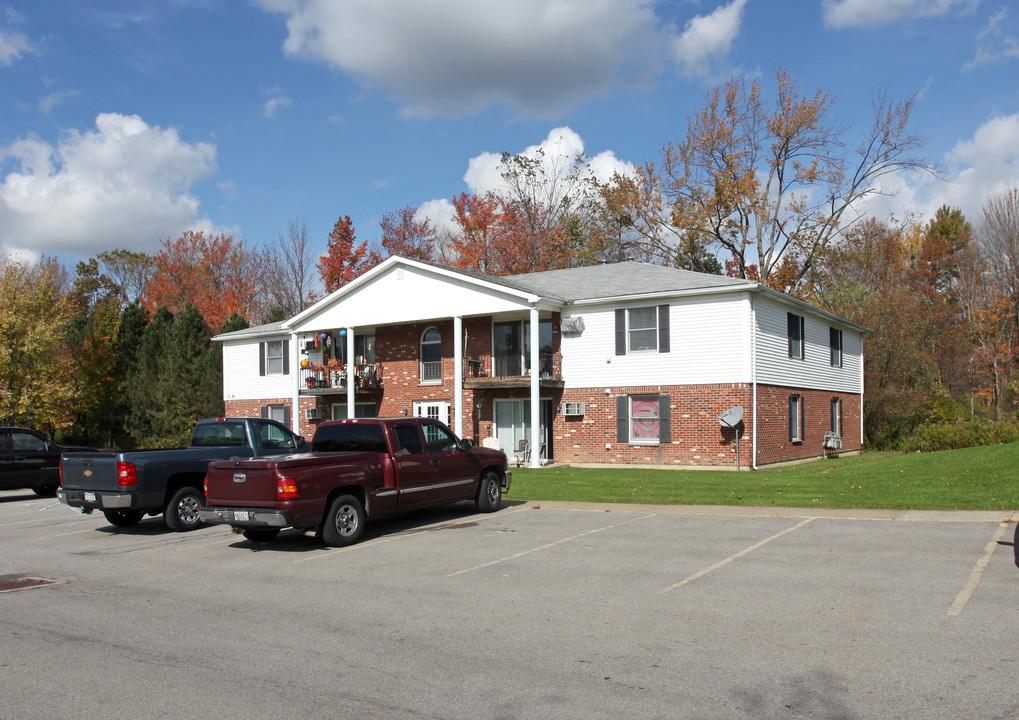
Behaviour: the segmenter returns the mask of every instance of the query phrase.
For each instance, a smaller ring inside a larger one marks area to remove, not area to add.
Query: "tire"
[[[480,512],[488,513],[497,511],[501,506],[502,495],[500,479],[496,473],[492,471],[487,471],[481,478],[475,500],[477,508]]]
[[[138,524],[144,515],[143,511],[133,510],[108,510],[103,513],[108,522],[113,525],[119,527],[132,527]]]
[[[202,492],[193,487],[186,486],[177,490],[171,497],[164,510],[164,520],[167,527],[171,530],[178,532],[193,530],[202,524],[198,514],[198,509],[204,506],[204,496]]]
[[[57,485],[47,485],[45,486],[37,486],[32,488],[33,492],[37,495],[43,497],[49,497],[54,496],[58,487]]]
[[[362,503],[355,497],[351,495],[343,495],[334,499],[324,517],[321,536],[324,542],[328,545],[335,547],[344,547],[358,542],[363,534],[364,526],[366,518]]]
[[[248,540],[252,542],[269,542],[276,538],[280,531],[278,528],[251,528],[243,530],[243,536]]]

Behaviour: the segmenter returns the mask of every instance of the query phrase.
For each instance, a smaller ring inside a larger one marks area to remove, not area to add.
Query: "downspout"
[[[454,434],[459,438],[463,438],[463,359],[464,353],[463,330],[463,321],[462,316],[454,316],[453,320],[454,324],[454,403],[455,407],[454,414]]]
[[[864,347],[865,337],[861,333],[860,340],[861,345],[860,360],[860,370],[859,385],[860,409],[859,413],[860,419],[860,445],[862,452],[865,436],[864,413],[864,397],[865,383],[864,360]]]
[[[297,332],[290,332],[290,366],[293,378],[292,385],[292,396],[291,400],[292,404],[291,425],[295,434],[301,435],[300,428],[301,417],[300,416],[300,351]]]
[[[751,465],[753,470],[758,470],[757,459],[758,453],[757,449],[758,433],[757,421],[758,415],[758,407],[757,392],[758,388],[757,377],[757,332],[756,311],[754,298],[750,296],[750,320],[751,324],[750,331],[751,345],[750,349],[751,359],[752,393],[752,452]]]

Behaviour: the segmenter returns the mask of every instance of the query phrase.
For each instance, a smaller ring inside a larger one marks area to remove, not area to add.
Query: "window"
[[[271,422],[259,422],[258,428],[263,448],[267,450],[278,450],[291,451],[296,450],[296,444],[295,437],[280,426]]]
[[[645,444],[667,443],[671,441],[670,430],[670,408],[668,395],[642,395],[638,396],[617,396],[617,440],[624,443]]]
[[[423,453],[423,447],[418,430],[417,426],[412,424],[398,425],[395,427],[398,443],[400,447],[399,454],[404,455],[415,455]]]
[[[261,407],[261,418],[266,419],[274,420],[286,426],[290,426],[290,406],[286,404],[274,404]]]
[[[842,331],[832,327],[830,330],[830,364],[834,367],[842,367],[842,358],[843,336]]]
[[[670,351],[670,305],[662,305],[638,308],[622,309],[615,310],[615,354],[620,355],[636,352],[653,352],[666,353]]]
[[[799,359],[804,359],[804,317],[793,313],[787,313],[788,340],[788,353],[790,358]]]
[[[366,334],[358,334],[354,336],[354,346],[355,364],[373,364],[376,362],[375,341],[375,336],[373,332]],[[347,363],[347,338],[346,331],[341,331],[341,333],[336,339],[336,346],[334,356],[344,363]]]
[[[442,355],[441,336],[437,328],[431,327],[423,332],[420,343],[420,382],[436,384],[441,383],[441,359]]]
[[[16,452],[44,452],[46,449],[46,441],[33,433],[16,431],[11,432],[12,449]]]
[[[840,398],[832,398],[830,405],[830,431],[841,436],[843,432],[842,402]]]
[[[289,340],[259,342],[259,368],[261,376],[272,375],[289,375]]]
[[[802,396],[798,395],[791,395],[789,399],[788,407],[789,411],[789,440],[792,442],[802,442],[804,438],[804,404]]]
[[[425,423],[423,429],[426,444],[428,448],[429,452],[451,452],[457,449],[458,446],[456,440],[444,427],[435,424]]]
[[[363,452],[384,453],[388,451],[382,426],[378,424],[365,424],[345,423],[332,425],[322,425],[317,429],[314,439],[314,448],[316,452]]]
[[[377,417],[377,409],[374,402],[367,402],[363,403],[359,402],[355,404],[355,418],[362,418]],[[347,403],[333,403],[331,406],[331,420],[337,420],[348,419]]]

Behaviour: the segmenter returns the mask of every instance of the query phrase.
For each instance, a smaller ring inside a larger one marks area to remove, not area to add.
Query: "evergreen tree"
[[[174,322],[173,314],[166,307],[160,307],[143,331],[141,343],[138,347],[134,372],[130,375],[127,383],[131,407],[128,425],[138,445],[149,446],[160,438],[154,437],[155,417],[166,412],[165,408],[160,405],[157,389],[157,385],[163,373],[164,354]]]

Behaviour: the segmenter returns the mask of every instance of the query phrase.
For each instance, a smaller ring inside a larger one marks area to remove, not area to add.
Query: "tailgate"
[[[117,452],[74,452],[63,454],[61,460],[62,487],[69,489],[116,491],[120,489],[117,474]]]
[[[276,476],[273,463],[243,462],[231,462],[227,463],[214,463],[209,467],[206,477],[206,505],[211,506],[254,507],[271,507],[277,499]]]

